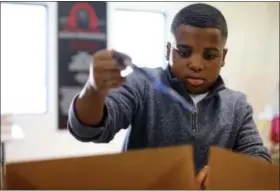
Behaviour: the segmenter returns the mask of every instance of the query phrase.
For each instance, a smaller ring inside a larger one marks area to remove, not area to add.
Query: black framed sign
[[[60,1],[58,4],[58,125],[59,129],[65,129],[67,126],[68,112],[71,102],[74,97],[83,87],[88,77],[89,64],[91,63],[92,54],[101,49],[105,49],[107,46],[107,9],[106,2],[97,1],[93,2],[66,2]]]

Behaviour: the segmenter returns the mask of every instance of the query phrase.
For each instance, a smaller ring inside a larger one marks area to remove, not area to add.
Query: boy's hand
[[[207,179],[207,175],[209,171],[209,167],[207,166],[205,166],[198,174],[196,177],[196,180],[199,184],[201,189],[204,190],[206,186]]]
[[[119,87],[124,84],[125,80],[125,78],[121,76],[121,69],[117,63],[116,59],[113,58],[113,55],[114,51],[110,50],[99,50],[94,54],[92,63],[90,66],[89,80],[90,84],[94,89],[103,94],[106,95],[110,89]]]

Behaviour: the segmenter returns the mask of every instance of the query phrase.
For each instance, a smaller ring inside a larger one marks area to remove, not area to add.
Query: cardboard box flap
[[[279,190],[279,165],[271,164],[264,160],[238,153],[215,147],[210,147],[209,164],[210,168],[209,172],[208,177],[207,189],[220,190]]]
[[[192,147],[183,146],[181,147],[173,147],[153,149],[148,149],[123,153],[97,156],[61,159],[40,161],[15,163],[6,164],[6,188],[9,189],[94,189],[139,189],[143,190],[152,189],[197,189],[198,187],[194,180],[194,173]]]

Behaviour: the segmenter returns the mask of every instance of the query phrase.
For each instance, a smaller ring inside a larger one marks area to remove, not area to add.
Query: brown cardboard
[[[236,153],[219,148],[215,147],[211,147],[210,150],[209,161],[208,163],[210,167],[209,169],[207,185],[207,189],[214,190],[275,190],[279,190],[279,165],[271,164],[264,160],[238,153]]]
[[[193,161],[192,147],[185,146],[181,147],[173,147],[132,151],[120,154],[114,154],[99,156],[70,158],[29,162],[11,163],[6,165],[6,189],[56,189],[60,190],[65,189],[79,189],[92,190],[96,189],[103,190],[126,190],[130,189],[139,190],[159,190],[161,189],[176,190],[198,189],[199,187],[195,181]],[[220,148],[210,147],[209,168],[207,183],[207,189],[224,190],[230,189],[233,190],[274,190],[279,189],[279,166],[271,164],[260,159],[241,154],[234,153]]]
[[[164,189],[175,190],[198,189],[199,187],[195,181],[194,174],[192,147],[185,146],[181,147],[173,147],[157,149],[148,149],[136,151],[132,151],[120,154],[113,154],[100,156],[60,159],[40,161],[13,163],[7,164],[6,169],[6,189],[46,189],[50,190],[55,189],[90,189],[125,190],[129,189],[140,190],[147,190],[152,189],[157,190]]]

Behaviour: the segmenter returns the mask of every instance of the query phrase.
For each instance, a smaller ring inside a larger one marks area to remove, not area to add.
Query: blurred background
[[[125,131],[120,132],[110,144],[104,144],[82,143],[74,139],[65,128],[68,108],[72,98],[81,88],[87,78],[88,65],[92,53],[99,49],[106,48],[113,48],[128,53],[139,66],[154,67],[166,67],[164,55],[165,45],[170,37],[169,27],[172,20],[177,11],[191,2],[67,2],[34,2],[30,3],[18,2],[1,2],[1,138],[5,145],[5,161],[21,161],[111,153],[120,151],[123,143]],[[227,44],[229,50],[225,66],[222,70],[222,74],[228,87],[245,93],[254,110],[254,115],[258,128],[266,146],[270,149],[273,143],[271,139],[272,120],[278,117],[279,124],[279,2],[207,2],[221,10],[227,20],[229,33]]]

